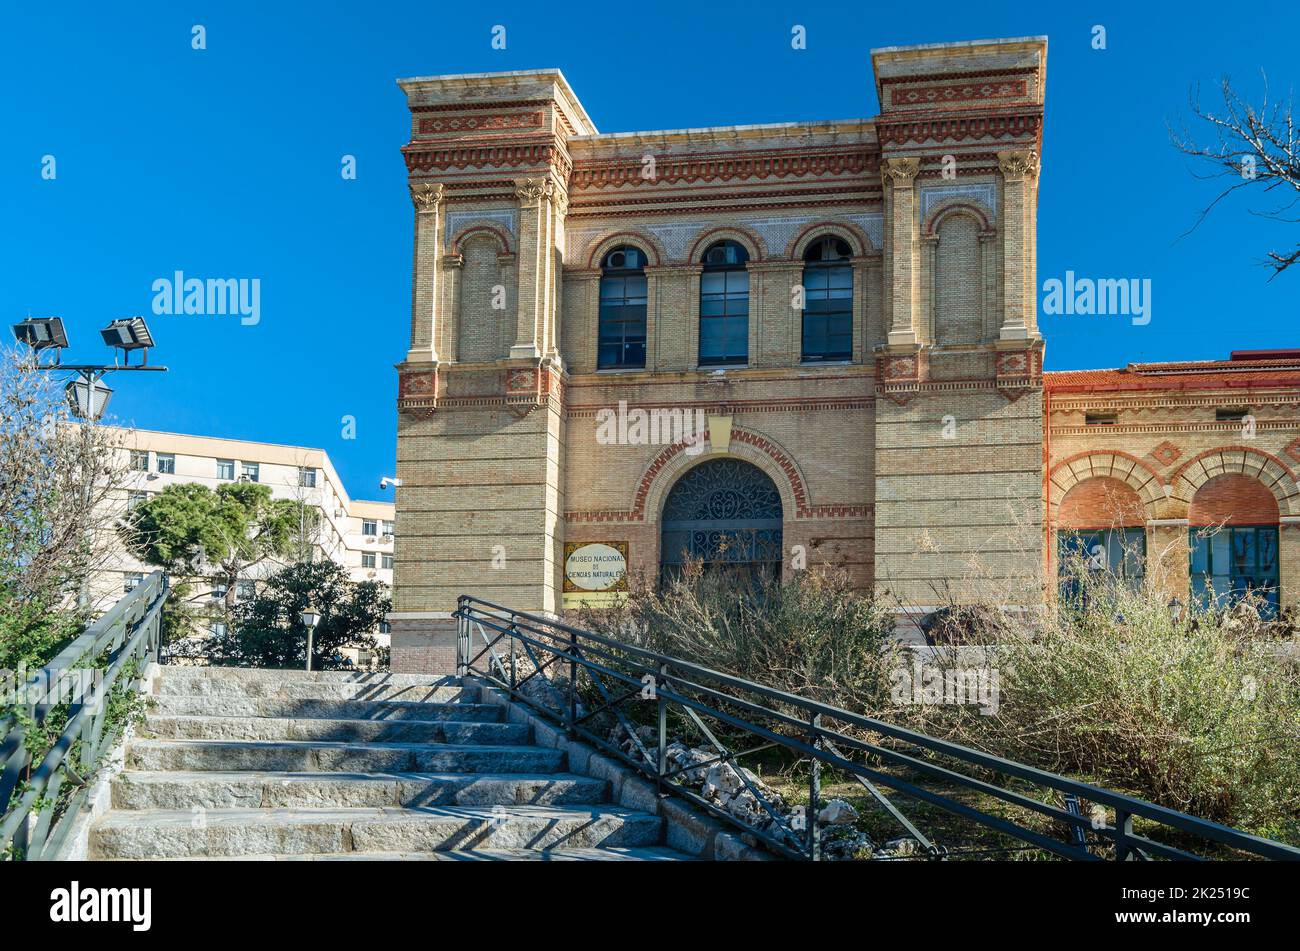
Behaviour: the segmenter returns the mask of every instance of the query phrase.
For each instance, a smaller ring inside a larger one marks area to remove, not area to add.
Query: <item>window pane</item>
[[[1194,574],[1206,574],[1209,569],[1208,559],[1209,551],[1208,539],[1202,536],[1194,530],[1191,530],[1190,544],[1191,548],[1191,569]]]

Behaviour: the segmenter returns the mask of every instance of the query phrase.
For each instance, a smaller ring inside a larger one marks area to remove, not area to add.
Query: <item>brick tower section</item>
[[[1036,323],[1035,224],[1047,42],[1033,39],[875,50],[872,55],[882,112],[878,119],[886,233],[883,288],[888,334],[877,355],[875,438],[876,510],[875,582],[918,616],[949,601],[1022,604],[1041,597],[1043,556],[1043,459],[1042,342]]]
[[[466,591],[522,610],[556,611],[562,543],[564,419],[561,400],[566,377],[558,346],[559,294],[567,188],[572,166],[566,143],[570,136],[596,132],[557,69],[403,80],[413,123],[405,149],[415,228],[410,349],[399,367],[397,531],[392,628],[392,668],[396,671],[450,671],[454,665],[456,597]]]

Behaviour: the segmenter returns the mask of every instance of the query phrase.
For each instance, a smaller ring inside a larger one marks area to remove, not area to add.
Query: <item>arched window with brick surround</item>
[[[1268,617],[1276,614],[1280,595],[1278,549],[1279,539],[1279,507],[1276,499],[1268,487],[1247,475],[1232,473],[1217,476],[1202,484],[1191,501],[1189,517],[1190,579],[1192,596],[1204,606],[1226,607],[1251,594],[1259,599]]]
[[[1145,514],[1142,500],[1133,488],[1120,480],[1108,477],[1093,477],[1078,483],[1063,497],[1057,516],[1057,549],[1062,595],[1068,597],[1075,595],[1080,582],[1079,571],[1086,571],[1097,576],[1103,575],[1130,584],[1140,584],[1144,576],[1146,553]]]
[[[804,299],[801,358],[803,362],[846,361],[852,357],[853,292],[853,271],[849,260],[852,252],[846,241],[834,236],[828,236],[813,242],[805,253],[803,277]]]
[[[647,282],[645,271],[645,255],[636,247],[625,246],[611,250],[603,259],[600,286],[598,345],[598,369],[629,368],[644,368],[646,360]]]
[[[748,252],[737,242],[728,240],[715,243],[704,252],[700,288],[699,365],[744,365],[748,363],[749,284],[747,268]]]

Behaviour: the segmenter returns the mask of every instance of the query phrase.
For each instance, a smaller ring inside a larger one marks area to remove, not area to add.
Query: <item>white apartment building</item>
[[[120,429],[116,431],[128,470],[122,497],[115,502],[123,512],[172,484],[199,483],[214,489],[226,482],[249,481],[269,486],[274,498],[301,501],[321,514],[312,539],[316,558],[328,558],[347,568],[352,581],[379,581],[392,588],[395,514],[394,503],[351,499],[325,451],[319,449],[143,430]],[[154,570],[117,544],[92,584],[92,597],[97,607],[106,607]],[[240,583],[237,598],[252,597],[258,581],[284,565],[268,561],[256,566]],[[194,592],[198,598],[219,602],[226,594],[224,587]],[[376,634],[380,646],[388,646],[387,625]]]

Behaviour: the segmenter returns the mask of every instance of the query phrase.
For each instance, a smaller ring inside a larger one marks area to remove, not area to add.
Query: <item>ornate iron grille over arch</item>
[[[755,565],[779,578],[782,556],[782,506],[779,492],[770,478],[754,465],[731,457],[705,461],[687,471],[671,489],[664,504],[662,516],[661,565],[666,574],[687,561],[700,561],[706,564]]]

